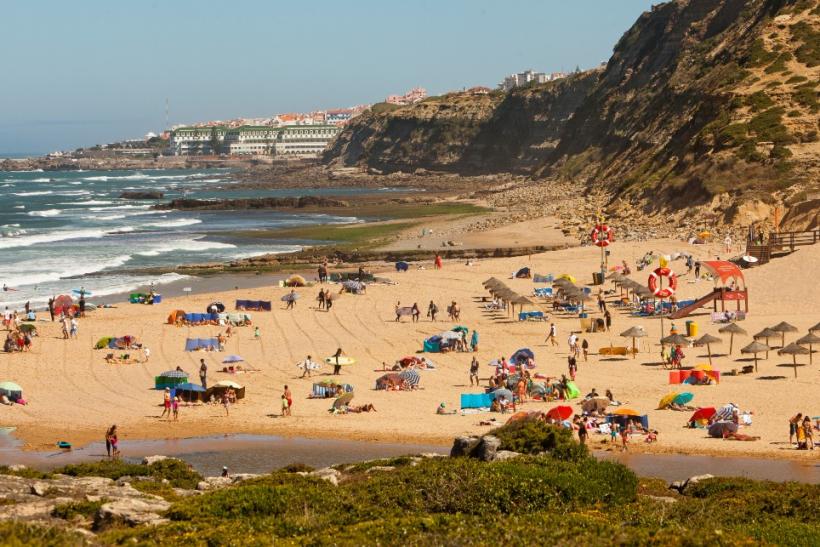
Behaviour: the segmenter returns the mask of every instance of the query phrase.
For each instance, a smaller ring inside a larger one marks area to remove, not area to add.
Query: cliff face
[[[325,161],[334,165],[371,167],[388,172],[424,169],[465,173],[530,172],[557,143],[564,125],[597,79],[599,72],[587,72],[559,81],[515,90],[508,94],[496,92],[485,95],[457,93],[431,98],[411,106],[392,108],[388,105],[377,105],[377,109],[356,119],[342,131],[332,147],[325,155]]]
[[[643,203],[647,208],[680,208],[693,204],[708,204],[718,195],[738,201],[783,199],[817,186],[820,175],[818,128],[820,65],[820,3],[816,0],[678,0],[656,6],[641,16],[616,45],[612,57],[603,71],[593,71],[541,86],[482,96],[456,94],[433,98],[416,105],[367,114],[346,128],[324,160],[334,165],[365,166],[390,171],[421,168],[469,173],[510,172],[571,179],[606,191],[610,196]]]

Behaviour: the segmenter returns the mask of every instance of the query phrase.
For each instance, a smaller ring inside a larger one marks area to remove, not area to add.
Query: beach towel
[[[490,407],[494,398],[492,393],[484,393],[480,394],[460,394],[460,405],[461,409],[487,408]]]

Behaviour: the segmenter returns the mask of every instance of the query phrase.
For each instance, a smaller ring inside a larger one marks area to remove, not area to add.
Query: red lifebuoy
[[[657,298],[667,298],[675,294],[677,287],[677,276],[671,269],[663,267],[659,267],[650,274],[648,281],[648,287]],[[660,279],[663,277],[668,278],[668,286],[661,289]]]
[[[601,247],[607,247],[613,240],[613,233],[611,228],[605,224],[597,224],[591,232],[591,239],[594,245]]]

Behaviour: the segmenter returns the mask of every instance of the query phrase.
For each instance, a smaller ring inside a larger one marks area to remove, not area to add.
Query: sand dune
[[[477,392],[467,386],[470,353],[431,355],[439,370],[422,373],[422,390],[415,392],[385,392],[372,390],[382,364],[419,351],[423,339],[453,326],[447,320],[394,323],[394,305],[418,302],[423,311],[432,298],[443,311],[449,301],[456,300],[462,308],[461,324],[480,330],[482,378],[490,376],[489,360],[527,346],[536,351],[537,371],[554,376],[566,372],[566,336],[580,327],[577,317],[556,317],[561,346],[552,350],[543,343],[548,323],[524,323],[486,313],[475,299],[485,294],[480,283],[489,276],[508,278],[519,266],[528,265],[537,273],[570,273],[587,282],[598,265],[598,250],[587,246],[520,258],[485,260],[472,266],[447,261],[442,271],[412,269],[404,274],[388,273],[397,286],[372,285],[363,296],[343,295],[330,313],[315,310],[316,287],[298,290],[304,295],[292,312],[280,308],[284,288],[263,288],[181,298],[150,307],[123,303],[115,309],[98,310],[81,322],[79,340],[62,341],[57,324],[39,323],[41,334],[29,354],[0,354],[0,380],[13,380],[24,387],[29,406],[0,407],[0,425],[14,427],[30,448],[45,448],[62,439],[79,444],[101,438],[108,424],[118,423],[126,452],[128,439],[191,436],[216,433],[245,432],[354,439],[448,443],[454,435],[483,431],[478,420],[500,415],[436,416],[435,409],[442,402],[457,409],[460,393]],[[667,372],[656,365],[659,348],[647,341],[637,359],[607,360],[595,355],[579,366],[578,384],[582,391],[610,389],[629,406],[649,414],[651,426],[660,430],[659,443],[643,450],[747,454],[811,459],[814,455],[791,450],[787,443],[787,419],[796,412],[820,415],[820,355],[813,366],[801,367],[795,380],[791,369],[776,366],[791,360],[772,354],[757,374],[724,378],[720,385],[693,387],[695,405],[718,406],[731,401],[754,413],[754,425],[744,432],[762,437],[761,441],[744,443],[708,439],[702,430],[683,429],[688,413],[654,409],[659,399],[670,390]],[[820,320],[820,290],[815,277],[820,268],[820,246],[815,246],[747,272],[751,294],[750,317],[741,324],[751,333],[785,319],[799,327],[801,333],[786,335],[789,343]],[[180,365],[196,382],[199,359],[204,357],[210,369],[210,383],[227,377],[247,386],[247,397],[225,417],[221,407],[182,408],[179,423],[159,421],[161,394],[152,389],[154,375]],[[223,353],[184,353],[185,338],[217,335],[218,327],[175,327],[164,324],[170,310],[202,311],[215,298],[232,308],[235,298],[274,299],[275,311],[252,313],[263,337],[254,341],[251,327],[237,329]],[[331,401],[306,399],[313,380],[299,378],[295,364],[310,353],[317,360],[333,353],[340,346],[359,363],[344,370],[342,379],[356,386],[356,402],[374,403],[377,413],[331,417],[327,411]],[[134,334],[152,350],[149,363],[110,366],[103,361],[107,351],[91,349],[100,336]],[[702,258],[714,258],[717,249],[665,240],[639,243],[615,243],[611,248],[613,261],[633,260],[649,249],[664,251],[690,250]],[[637,323],[646,327],[655,342],[661,333],[659,320],[635,319],[615,311],[612,334],[586,334],[594,354],[601,346],[625,344],[616,334]],[[235,352],[261,371],[239,375],[217,373],[222,357]],[[715,358],[715,367],[725,371],[743,366],[737,349],[752,339],[743,335],[735,340],[735,355]],[[283,385],[290,385],[295,395],[294,417],[277,417]],[[689,283],[683,276],[679,298],[700,296],[710,289],[710,282]],[[689,348],[685,364],[706,362],[704,349]],[[532,280],[510,280],[509,285],[527,295],[533,290]],[[707,315],[697,315],[700,331],[719,335]],[[527,403],[523,409],[548,409],[553,404]],[[721,354],[728,351],[727,343],[712,348]],[[762,376],[785,376],[776,380],[762,380]],[[676,270],[685,270],[681,261],[673,263]],[[645,272],[633,277],[643,281]]]

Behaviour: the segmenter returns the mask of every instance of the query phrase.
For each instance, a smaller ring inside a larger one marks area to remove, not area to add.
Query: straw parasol
[[[809,360],[811,365],[813,363],[812,358],[813,349],[812,345],[820,343],[820,337],[811,332],[803,337],[797,340],[796,343],[800,345],[809,345]]]
[[[777,332],[769,328],[765,328],[752,337],[756,340],[763,337],[766,341],[766,345],[768,346],[769,338],[777,336]],[[769,357],[767,349],[766,358],[767,360]]]
[[[730,334],[730,345],[729,354],[731,355],[733,348],[733,338],[735,334],[740,335],[744,335],[748,333],[736,323],[729,323],[729,324],[719,329],[718,332],[723,334],[728,333]]]
[[[809,331],[813,333],[813,332],[820,331],[820,323],[817,323],[817,324],[810,328]]]
[[[809,350],[793,342],[787,346],[779,350],[778,353],[780,355],[791,355],[793,358],[794,376],[797,377],[797,365],[796,359],[797,355],[802,355],[809,354]]]
[[[712,363],[711,344],[715,343],[720,343],[723,341],[721,339],[706,333],[702,337],[695,341],[695,345],[700,346],[706,345],[708,353],[710,366]]]
[[[490,286],[491,285],[496,285],[503,282],[495,277],[491,277],[483,282],[482,285],[486,287]]]
[[[773,327],[771,327],[771,330],[780,333],[782,337],[781,342],[781,347],[785,347],[785,332],[798,332],[798,328],[784,321],[779,323]]]
[[[689,345],[690,340],[683,336],[679,334],[675,334],[667,336],[661,339],[661,344],[666,345]]]
[[[636,343],[635,339],[638,337],[646,337],[647,334],[642,326],[634,326],[629,329],[621,333],[620,337],[632,338],[633,355],[633,359],[636,358],[637,349],[636,348]]]
[[[758,369],[758,359],[757,354],[761,352],[766,352],[768,356],[769,349],[770,350],[769,346],[764,344],[760,342],[755,341],[740,349],[740,351],[745,354],[750,353],[754,353],[755,369],[756,373]]]

